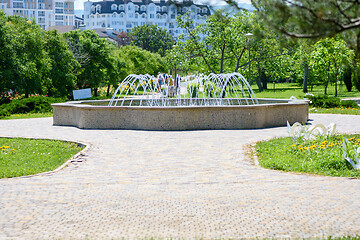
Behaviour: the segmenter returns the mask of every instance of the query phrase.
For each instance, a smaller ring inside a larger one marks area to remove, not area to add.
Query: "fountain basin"
[[[286,126],[287,120],[291,124],[297,122],[306,123],[308,119],[308,101],[298,100],[294,101],[278,99],[258,99],[259,104],[251,105],[231,105],[235,100],[227,100],[230,104],[228,105],[210,106],[177,106],[177,100],[173,98],[174,106],[136,106],[136,102],[145,101],[138,99],[125,101],[132,101],[132,106],[108,106],[109,100],[91,101],[77,101],[52,104],[53,110],[53,124],[63,126],[74,126],[83,129],[124,129],[147,130],[198,130],[221,129],[250,129]]]

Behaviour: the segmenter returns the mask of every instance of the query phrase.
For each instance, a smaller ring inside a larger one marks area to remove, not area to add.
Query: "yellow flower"
[[[351,137],[353,138],[350,138],[347,140],[351,141],[355,139],[355,137]]]
[[[290,146],[292,147],[294,147],[298,146],[294,144],[292,145]]]
[[[3,148],[8,149],[6,148],[10,148],[10,146],[3,146]]]
[[[360,143],[360,139],[355,140],[359,143]]]
[[[308,148],[306,147],[303,148],[304,150],[308,150]]]

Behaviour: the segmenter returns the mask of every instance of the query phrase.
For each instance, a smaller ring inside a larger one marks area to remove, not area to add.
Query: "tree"
[[[143,49],[155,53],[159,53],[163,57],[167,49],[168,50],[171,49],[174,43],[172,36],[168,32],[168,31],[156,25],[143,25],[134,27],[131,33],[128,34],[133,38],[132,42],[133,44]]]
[[[113,54],[116,48],[114,44],[109,42],[105,39],[101,39],[94,31],[87,30],[83,31],[76,30],[63,34],[66,39],[69,47],[79,64],[76,74],[76,84],[79,89],[89,87],[93,89],[95,97],[97,94],[97,89],[103,81],[109,77],[116,69],[114,66],[114,60]]]
[[[32,22],[18,16],[6,16],[0,12],[0,74],[0,90],[2,91],[10,89],[16,90],[21,93],[25,93],[25,97],[27,97],[33,93],[42,93],[42,85],[45,80],[50,69],[51,68],[49,56],[45,50],[45,32],[39,26]]]
[[[164,59],[160,55],[156,53],[152,53],[148,51],[135,46],[128,45],[128,46],[119,47],[118,56],[123,59],[128,63],[126,65],[128,69],[128,73],[137,74],[146,74],[157,75],[158,72],[164,72],[166,68],[165,67]]]
[[[237,16],[238,20],[229,16],[229,14],[223,11],[216,11],[214,14],[208,17],[205,24],[203,25],[194,26],[192,18],[193,13],[189,12],[182,16],[178,16],[177,20],[179,27],[184,28],[187,33],[179,37],[179,41],[177,49],[182,51],[182,53],[186,55],[187,64],[191,69],[196,70],[217,73],[230,72],[237,71],[241,66],[241,60],[247,47],[245,33],[247,33],[250,26],[247,12],[240,12]],[[241,17],[243,21],[239,21]]]
[[[288,35],[300,38],[308,38],[330,36],[342,32],[358,28],[360,27],[360,21],[359,17],[360,9],[360,2],[357,0],[319,0],[315,1],[305,0],[279,0],[275,1],[269,0],[251,0],[252,5],[255,7],[262,17],[264,19],[275,28]]]
[[[354,52],[347,47],[345,41],[339,38],[327,38],[317,42],[311,55],[311,60],[310,64],[319,78],[321,78],[325,88],[325,94],[327,94],[327,87],[330,82],[334,83],[335,89],[335,96],[337,96],[337,84],[339,80],[339,76],[343,73],[344,69],[352,63]],[[324,80],[324,75],[326,77]]]
[[[64,38],[55,31],[46,31],[46,49],[50,59],[51,69],[48,74],[47,81],[43,84],[46,89],[47,96],[52,96],[61,97],[69,95],[74,88],[74,84],[76,77],[74,71],[79,65],[74,56],[69,50]]]

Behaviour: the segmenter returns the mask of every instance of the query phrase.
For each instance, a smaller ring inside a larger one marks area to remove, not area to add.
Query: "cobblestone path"
[[[193,131],[170,132],[118,130],[82,130],[72,127],[52,126],[52,117],[42,119],[8,120],[0,120],[0,136],[46,138],[80,141],[89,144],[90,148],[83,157],[85,163],[73,164],[55,174],[25,178],[0,179],[0,239],[122,239],[175,238],[188,239],[201,238],[205,239],[252,238],[301,238],[360,234],[360,180],[295,174],[263,169],[254,165],[245,156],[244,145],[272,137],[287,135],[285,127],[255,130]],[[341,132],[360,133],[360,116],[332,115],[311,114],[312,124],[336,122]]]

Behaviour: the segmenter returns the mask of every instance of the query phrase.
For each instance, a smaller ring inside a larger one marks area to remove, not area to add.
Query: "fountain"
[[[308,102],[303,100],[263,99],[256,98],[254,93],[245,78],[240,73],[224,74],[196,75],[184,77],[180,82],[172,79],[160,80],[150,75],[128,75],[116,90],[111,100],[85,101],[78,101],[53,104],[54,125],[76,126],[80,128],[163,130],[188,130],[211,129],[246,129],[282,126],[286,126],[287,121],[291,123],[298,122],[306,123],[308,116]]]

